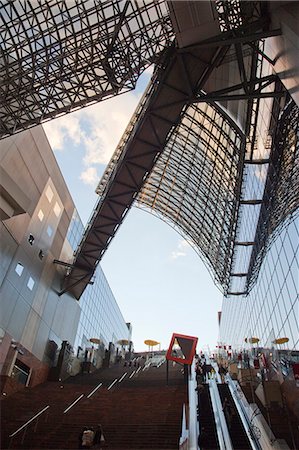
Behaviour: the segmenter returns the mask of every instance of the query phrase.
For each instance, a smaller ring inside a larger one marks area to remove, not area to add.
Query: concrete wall
[[[31,384],[41,382],[47,375],[47,365],[51,363],[46,351],[49,341],[55,342],[59,348],[63,340],[68,340],[73,346],[81,310],[78,302],[68,295],[59,296],[62,275],[53,263],[53,259],[60,259],[62,251],[64,259],[71,258],[72,254],[66,255],[64,242],[74,209],[74,205],[59,169],[42,127],[37,128],[0,141],[0,166],[10,183],[6,183],[5,193],[10,195],[9,201],[14,200],[14,193],[24,192],[24,198],[28,200],[25,211],[5,218],[1,222],[0,309],[0,325],[3,336],[2,345],[13,342],[22,353],[18,358],[32,369]],[[14,359],[10,344],[1,353],[2,375],[6,376]]]

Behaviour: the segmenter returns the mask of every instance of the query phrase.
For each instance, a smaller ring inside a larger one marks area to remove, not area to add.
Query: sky
[[[160,342],[161,349],[168,348],[173,332],[198,337],[198,349],[212,350],[216,348],[218,336],[218,319],[217,314],[221,309],[222,295],[214,284],[211,276],[198,255],[183,237],[161,220],[143,210],[133,207],[129,212],[103,257],[101,265],[110,286],[126,322],[131,322],[133,329],[132,339],[134,343],[135,352],[148,350],[143,340],[150,339]],[[87,223],[98,197],[95,193],[95,189],[105,168],[119,141],[136,107],[151,74],[149,69],[141,78],[135,90],[61,117],[46,123],[43,126],[83,223]]]

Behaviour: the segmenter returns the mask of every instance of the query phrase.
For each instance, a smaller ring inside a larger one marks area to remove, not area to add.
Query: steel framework
[[[243,133],[237,127],[233,128],[231,124],[225,117],[218,108],[206,104],[194,105],[188,107],[179,125],[173,133],[164,150],[157,161],[137,199],[140,205],[149,207],[154,214],[161,216],[172,224],[191,244],[199,254],[203,257],[214,276],[215,280],[222,288],[228,284],[236,229],[239,197],[239,186],[243,160],[242,150]]]
[[[146,206],[169,222],[189,240],[206,262],[219,286],[227,295],[237,246],[252,246],[251,242],[239,242],[237,237],[239,212],[242,201],[242,188],[245,157],[254,144],[259,100],[268,97],[279,97],[284,94],[270,87],[277,82],[277,77],[258,74],[258,59],[262,58],[258,41],[272,34],[278,34],[280,30],[268,31],[266,18],[245,15],[233,22],[231,28],[224,28],[221,34],[185,48],[169,48],[160,60],[150,85],[107,168],[98,188],[100,199],[80,245],[76,253],[74,262],[66,279],[61,294],[69,290],[78,299],[94,272],[95,268],[121,223],[137,196],[140,204]],[[205,91],[204,87],[215,69],[225,60],[231,47],[229,59],[236,60],[240,81],[235,85],[226,86],[214,91]],[[241,130],[236,122],[221,105],[234,100],[243,100],[245,113]],[[261,13],[255,2],[249,13]],[[245,272],[242,277],[250,276]]]
[[[134,88],[143,69],[154,63],[156,67],[152,81],[107,168],[98,188],[100,199],[71,264],[55,261],[69,268],[61,294],[69,290],[78,299],[90,281],[98,263],[134,201],[166,220],[188,239],[213,273],[216,282],[228,295],[232,277],[248,280],[244,291],[234,291],[233,295],[244,295],[252,285],[270,241],[283,222],[298,206],[298,172],[295,165],[298,161],[298,109],[290,105],[281,117],[272,152],[270,170],[263,199],[248,198],[243,195],[247,166],[254,164],[269,164],[268,160],[257,160],[253,158],[256,141],[259,105],[264,99],[274,98],[278,106],[285,94],[274,74],[262,75],[261,60],[271,62],[260,44],[262,40],[282,32],[270,28],[265,2],[248,2],[216,0],[212,16],[218,15],[218,28],[216,32],[184,46],[175,34],[173,22],[177,3],[160,0],[119,1],[115,0],[47,0],[41,1],[3,0],[0,11],[0,31],[2,38],[0,46],[0,137],[4,137],[50,119]],[[242,239],[239,227],[241,215],[253,205],[260,207],[261,213],[255,238]],[[209,88],[209,81],[220,66],[233,61],[234,81],[218,85],[214,78]],[[238,249],[251,253],[251,262],[248,269],[235,272]],[[241,124],[229,113],[228,104],[239,101],[243,109]],[[185,20],[185,14],[181,23],[178,15],[178,31]]]
[[[165,1],[161,0],[146,1],[90,0],[79,1],[71,0],[45,0],[41,1],[3,0],[0,6],[0,137],[4,137],[42,122],[106,98],[134,89],[137,80],[144,69],[157,61],[162,51],[171,44],[174,36]]]
[[[274,138],[273,137],[268,175],[264,193],[260,215],[254,240],[255,244],[250,262],[249,275],[247,279],[247,291],[253,286],[256,280],[265,255],[272,242],[285,224],[294,219],[299,213],[299,108],[294,102],[290,100],[280,115]]]

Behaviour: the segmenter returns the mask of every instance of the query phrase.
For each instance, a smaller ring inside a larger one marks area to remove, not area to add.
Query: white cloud
[[[85,137],[85,147],[86,151],[84,161],[85,165],[96,164],[107,164],[116,148],[119,141],[128,124],[140,98],[131,92],[126,94],[116,97],[92,106],[86,110],[85,118],[87,119],[90,129],[89,135]]]
[[[97,172],[93,165],[102,164],[106,165],[109,161],[120,139],[128,124],[142,94],[135,95],[132,91],[128,93],[109,99],[86,108],[69,114],[44,124],[44,128],[51,146],[55,152],[55,150],[71,151],[70,144],[75,147],[80,145],[84,152],[83,161],[83,169],[80,179],[85,183],[94,185],[94,178]],[[66,142],[69,144],[66,149]]]
[[[82,137],[81,135],[82,131],[80,125],[79,115],[78,112],[74,112],[74,113],[66,115],[49,122],[46,122],[43,126],[48,138],[50,144],[53,150],[63,150],[66,140],[69,139],[76,145],[80,144]]]
[[[149,66],[145,69],[144,74],[145,74],[149,77],[151,77],[154,71],[155,65],[153,64]]]
[[[172,251],[170,256],[172,260],[179,259],[177,258],[182,257],[187,256],[188,250],[190,247],[190,241],[186,240],[182,240],[178,242],[177,247],[178,248],[173,251]]]
[[[177,259],[177,258],[186,256],[186,252],[181,252],[177,250],[173,251],[171,253],[171,259]]]
[[[95,188],[99,180],[99,177],[97,171],[95,167],[89,167],[84,171],[82,172],[80,176],[80,180],[82,180],[84,184],[90,185]]]

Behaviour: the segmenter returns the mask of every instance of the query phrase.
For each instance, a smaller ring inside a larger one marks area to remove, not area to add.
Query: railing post
[[[23,446],[24,442],[25,436],[27,429],[27,425],[24,429],[23,435],[22,436],[21,443]]]

